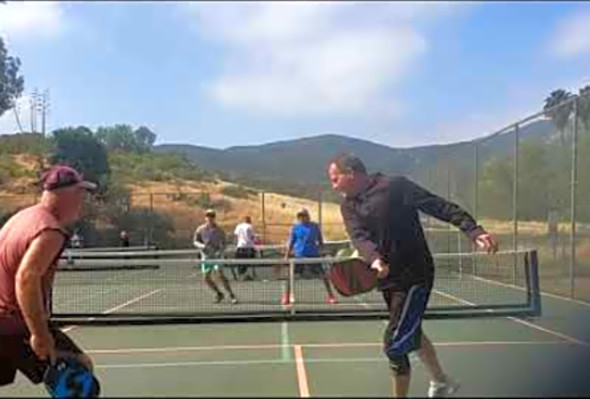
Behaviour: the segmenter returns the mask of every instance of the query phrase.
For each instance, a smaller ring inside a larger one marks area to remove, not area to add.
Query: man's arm
[[[227,242],[227,237],[224,230],[221,228],[220,227],[221,237],[220,250],[224,250],[226,248]]]
[[[371,240],[371,234],[361,219],[350,205],[345,201],[341,206],[341,213],[347,233],[351,240],[353,245],[358,251],[360,256],[368,263],[372,263],[376,260],[381,258],[379,253],[377,244]]]
[[[321,254],[323,253],[324,245],[324,241],[322,232],[320,226],[316,222],[315,227],[317,230],[317,240],[319,253]]]
[[[440,220],[450,223],[458,228],[463,232],[473,238],[480,234],[485,233],[485,230],[477,224],[473,217],[466,211],[456,204],[434,194],[417,184],[406,178],[400,178],[403,189],[404,200],[404,204],[416,206],[421,211]]]
[[[201,237],[201,232],[199,228],[198,227],[195,231],[195,232],[193,240],[193,244],[196,248],[201,249],[201,250],[205,248],[205,244],[203,242],[202,235]]]
[[[351,240],[353,245],[363,259],[370,265],[371,269],[376,270],[378,278],[385,278],[389,273],[389,266],[384,262],[379,253],[377,244],[371,239],[371,235],[360,217],[356,213],[349,204],[345,202],[341,206],[341,212],[345,225],[347,233]]]
[[[288,258],[293,248],[295,240],[295,227],[294,225],[291,229],[287,245],[285,256],[286,260]]]
[[[458,228],[481,247],[493,252],[497,251],[498,245],[495,240],[482,226],[478,225],[474,218],[466,211],[455,203],[444,199],[430,192],[417,184],[406,178],[400,178],[403,186],[404,203],[413,205],[423,212],[440,220],[450,223]]]
[[[252,226],[248,226],[247,231],[247,236],[249,241],[254,242],[255,238],[254,228]]]
[[[44,306],[43,300],[42,281],[43,277],[47,272],[51,264],[57,257],[64,244],[65,237],[60,232],[49,230],[40,234],[31,244],[20,263],[16,276],[15,284],[17,301],[26,324],[31,334],[32,339],[34,337],[52,341],[50,332],[48,326],[48,315]],[[45,348],[48,350],[54,350],[54,348]]]

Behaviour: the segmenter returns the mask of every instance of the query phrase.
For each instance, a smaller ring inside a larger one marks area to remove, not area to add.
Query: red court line
[[[309,388],[306,369],[305,370],[305,366],[302,349],[301,345],[295,345],[294,348],[297,374],[298,382],[300,397],[306,398],[310,396],[309,392]]]

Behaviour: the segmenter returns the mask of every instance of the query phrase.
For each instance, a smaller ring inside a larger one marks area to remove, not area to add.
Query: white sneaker
[[[460,388],[460,384],[458,382],[448,378],[446,382],[439,382],[431,381],[430,386],[428,392],[428,397],[432,398],[437,397],[446,397],[451,396]]]

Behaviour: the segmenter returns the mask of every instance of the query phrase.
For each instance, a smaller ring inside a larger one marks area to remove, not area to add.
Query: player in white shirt
[[[235,257],[239,259],[251,259],[256,257],[255,236],[254,230],[251,223],[251,216],[245,216],[242,223],[239,223],[236,227],[234,231],[237,241],[237,247]],[[247,275],[248,265],[246,264],[242,264],[237,267],[239,278],[245,281],[252,279],[252,276]]]

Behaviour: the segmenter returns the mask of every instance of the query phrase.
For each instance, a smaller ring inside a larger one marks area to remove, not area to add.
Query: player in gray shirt
[[[193,242],[194,246],[201,250],[202,260],[211,259],[222,259],[224,256],[224,252],[226,244],[226,236],[222,228],[216,223],[215,219],[216,215],[214,210],[208,209],[206,213],[207,222],[197,228],[195,232]],[[221,302],[225,297],[211,277],[212,272],[215,271],[224,288],[230,296],[232,304],[236,304],[237,300],[223,271],[223,265],[218,263],[208,262],[202,262],[201,268],[206,283],[216,294],[216,303]]]

